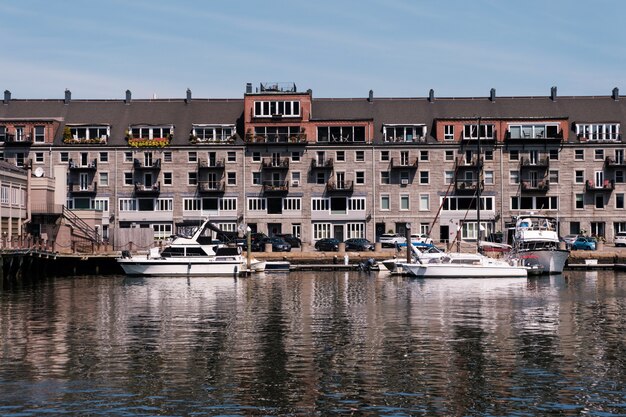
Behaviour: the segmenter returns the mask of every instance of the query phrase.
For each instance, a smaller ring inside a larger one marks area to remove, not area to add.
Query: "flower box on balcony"
[[[165,147],[170,145],[170,137],[166,138],[155,138],[151,139],[139,138],[129,138],[128,141],[129,146],[137,148],[160,148]]]

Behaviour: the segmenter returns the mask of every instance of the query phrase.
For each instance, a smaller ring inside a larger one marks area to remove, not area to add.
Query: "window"
[[[172,126],[136,126],[131,128],[130,134],[133,139],[142,139],[146,140],[163,139],[169,139],[173,131]]]
[[[604,196],[601,194],[596,194],[595,197],[595,208],[598,209],[604,209]]]
[[[401,194],[403,195],[400,195],[400,210],[401,210],[405,211],[410,209],[410,204],[409,195],[405,194]]]
[[[232,151],[228,151],[227,154],[227,162],[228,162],[232,163],[237,162],[237,157],[236,152]]]
[[[69,160],[69,153],[67,152],[61,152],[60,155],[60,162],[68,162]]]
[[[283,210],[286,211],[301,211],[301,203],[302,199],[300,197],[294,198],[290,197],[288,198],[284,198],[283,201]]]
[[[0,126],[0,142],[4,142],[6,141],[7,131],[7,127],[5,126]]]
[[[380,154],[380,161],[389,161],[390,159],[390,155],[389,151],[381,151]]]
[[[420,161],[428,161],[429,159],[429,152],[426,150],[421,150],[420,153]]]
[[[66,126],[69,128],[71,136],[70,140],[66,140],[64,137],[64,142],[69,143],[75,142],[98,143],[105,143],[109,135],[109,126]]]
[[[625,181],[624,171],[622,170],[616,170],[614,176],[616,184],[617,183],[624,183]]]
[[[163,154],[163,162],[170,163],[172,162],[172,152],[170,151],[164,151]]]
[[[156,211],[173,211],[173,199],[171,198],[158,198],[156,202],[155,212]]]
[[[197,184],[198,179],[197,178],[197,172],[188,172],[188,182],[187,180],[188,185],[192,186],[196,186]]]
[[[300,183],[301,177],[301,173],[298,171],[292,171],[291,173],[291,177],[292,185],[295,186],[299,185]]]
[[[345,162],[345,151],[337,151],[336,154],[336,160],[339,162]]]
[[[137,200],[132,198],[120,198],[119,201],[119,210],[122,211],[137,211]]]
[[[197,142],[209,142],[213,141],[215,142],[226,141],[230,141],[235,131],[234,125],[218,125],[214,126],[204,125],[194,125],[192,131],[193,138],[192,139],[192,143]]]
[[[317,142],[365,142],[365,126],[319,126],[317,129]]]
[[[559,160],[559,153],[558,149],[550,149],[549,152],[548,156],[550,160]]]
[[[109,177],[108,172],[99,172],[98,174],[99,176],[98,184],[101,186],[107,187],[109,184]]]
[[[380,175],[381,179],[381,184],[390,184],[390,172],[388,171],[381,171]]]
[[[445,161],[454,161],[454,151],[452,150],[447,150],[445,151],[445,155],[444,157]]]
[[[99,152],[99,161],[104,163],[108,162],[108,152]]]
[[[313,239],[318,240],[326,238],[330,238],[331,224],[329,223],[313,223]]]
[[[34,129],[34,142],[37,143],[44,143],[45,141],[45,127],[43,126],[35,126]]]
[[[133,162],[133,153],[129,151],[130,152],[124,152],[124,162]]]
[[[365,160],[364,155],[364,151],[356,151],[355,154],[355,161],[358,162],[362,162]]]
[[[483,155],[484,160],[487,160],[492,161],[494,157],[493,156],[493,151],[491,150],[486,150],[484,153],[484,157]]]
[[[36,152],[35,155],[35,163],[44,163],[44,153],[42,152]]]
[[[615,208],[618,209],[623,209],[625,208],[624,201],[624,194],[622,193],[616,193],[615,196]]]
[[[584,170],[575,170],[575,183],[580,184],[584,183]]]
[[[597,160],[604,160],[604,150],[602,149],[595,149],[594,152],[594,159]]]
[[[429,194],[420,194],[419,199],[419,210],[422,211],[427,211],[430,209],[429,200]]]
[[[104,212],[109,212],[109,198],[104,197],[97,197],[99,198],[94,198],[93,203],[93,209],[96,210]]]
[[[576,149],[575,152],[575,160],[584,160],[584,150],[582,149]]]
[[[559,180],[559,171],[557,170],[550,170],[549,173],[549,183],[552,184],[558,184]]]
[[[492,171],[484,171],[484,183],[489,185],[493,185],[494,183],[494,172]]]
[[[472,124],[470,125],[464,125],[463,136],[464,139],[478,139],[478,125]],[[494,124],[480,124],[480,138],[489,139],[493,139],[494,135]]]
[[[429,182],[429,172],[427,171],[420,171],[420,184],[428,184]]]
[[[589,140],[619,140],[619,124],[615,123],[608,123],[606,124],[576,124],[576,133],[579,138],[585,138]]]
[[[517,150],[510,150],[509,153],[509,159],[512,161],[519,161],[519,151]]]
[[[131,172],[124,172],[124,185],[128,185],[132,186],[133,184],[133,173]]]
[[[312,198],[311,201],[311,210],[314,211],[328,211],[330,208],[330,200],[326,198]]]
[[[511,210],[558,210],[558,197],[532,197],[529,196],[525,197],[511,197]]]
[[[300,116],[300,101],[254,101],[254,117],[270,117],[274,116],[287,117],[296,117]]]
[[[346,224],[347,228],[347,237],[350,238],[364,238],[365,236],[365,224],[363,223],[348,223]]]
[[[444,184],[447,185],[452,184],[454,179],[454,171],[444,171]]]
[[[266,209],[266,200],[267,199],[263,198],[250,197],[249,199],[248,197],[248,210],[253,211],[265,211]]]
[[[193,151],[189,151],[188,154],[188,162],[192,163],[196,163],[197,161],[197,152]]]
[[[301,224],[299,223],[293,223],[292,226],[292,232],[293,236],[300,238],[301,236]]]
[[[173,185],[173,173],[171,172],[164,172],[163,175],[163,182],[164,186],[169,186]]]
[[[255,162],[261,162],[261,153],[259,152],[253,152],[252,155],[252,161]]]
[[[172,224],[152,224],[151,226],[154,232],[154,239],[157,240],[161,240],[169,238],[172,234]]]
[[[200,199],[188,198],[184,198],[183,201],[183,210],[186,211],[199,211],[201,208],[201,201]]]
[[[299,151],[295,151],[291,153],[291,161],[294,162],[300,162],[301,156],[300,152]]]
[[[366,199],[363,197],[352,197],[348,199],[348,210],[351,211],[365,211],[366,207]]]
[[[454,139],[454,125],[444,125],[444,140],[447,141],[453,141]]]
[[[358,184],[365,184],[365,173],[362,171],[356,171],[355,174],[355,183]]]
[[[227,175],[227,185],[236,185],[237,181],[236,180],[236,172],[228,172]]]
[[[511,139],[555,138],[559,137],[559,124],[513,124],[509,126],[509,134]]]
[[[383,128],[383,136],[385,142],[413,142],[418,140],[424,138],[426,131],[426,125],[409,125],[405,126],[395,125],[385,125]]]
[[[386,194],[382,194],[380,197],[380,209],[386,211],[390,210],[390,196]]]
[[[316,175],[316,184],[320,185],[325,184],[326,184],[326,177],[325,173],[321,172],[318,172]]]
[[[255,185],[261,185],[261,173],[259,172],[253,172],[252,175],[252,184]]]

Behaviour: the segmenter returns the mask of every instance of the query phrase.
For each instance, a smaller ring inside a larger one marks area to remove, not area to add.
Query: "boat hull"
[[[448,263],[432,263],[427,264],[402,264],[402,268],[405,273],[411,276],[421,278],[495,278],[499,277],[520,278],[527,278],[527,268],[521,266],[517,267],[513,267],[508,265],[463,265],[460,269],[458,264]]]
[[[515,256],[525,263],[534,263],[540,265],[544,274],[558,274],[562,273],[569,257],[569,251],[560,249],[549,250],[547,249],[523,249],[516,252]]]
[[[210,259],[193,259],[189,260],[183,259],[179,260],[173,259],[138,259],[136,258],[118,259],[118,262],[125,274],[135,276],[229,276],[242,274],[247,272],[247,264],[245,259],[228,260]],[[264,271],[265,262],[255,261],[251,262],[251,272],[260,272]]]

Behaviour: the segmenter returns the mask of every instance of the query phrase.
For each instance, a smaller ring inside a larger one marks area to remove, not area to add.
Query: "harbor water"
[[[0,416],[80,415],[163,416],[525,416],[570,415],[609,416],[626,415],[626,274],[612,271],[572,271],[561,275],[523,279],[419,280],[366,272],[297,272],[242,278],[129,278],[122,276],[99,276],[56,278],[33,283],[23,282],[0,290]]]

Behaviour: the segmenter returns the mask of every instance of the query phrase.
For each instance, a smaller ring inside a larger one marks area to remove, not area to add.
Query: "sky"
[[[615,86],[626,94],[626,32],[623,28],[626,4],[625,0],[316,0],[312,1],[122,0],[89,1],[77,0],[0,0],[0,91],[8,90],[18,99],[62,99],[67,88],[75,99],[122,99],[128,88],[135,98],[183,98],[188,87],[197,98],[243,98],[246,83],[294,82],[299,91],[313,90],[313,97],[338,98],[366,97],[371,89],[376,97],[425,97],[432,88],[438,97],[485,97],[493,87],[499,96],[548,96],[552,86],[557,86],[559,95],[609,95]]]

